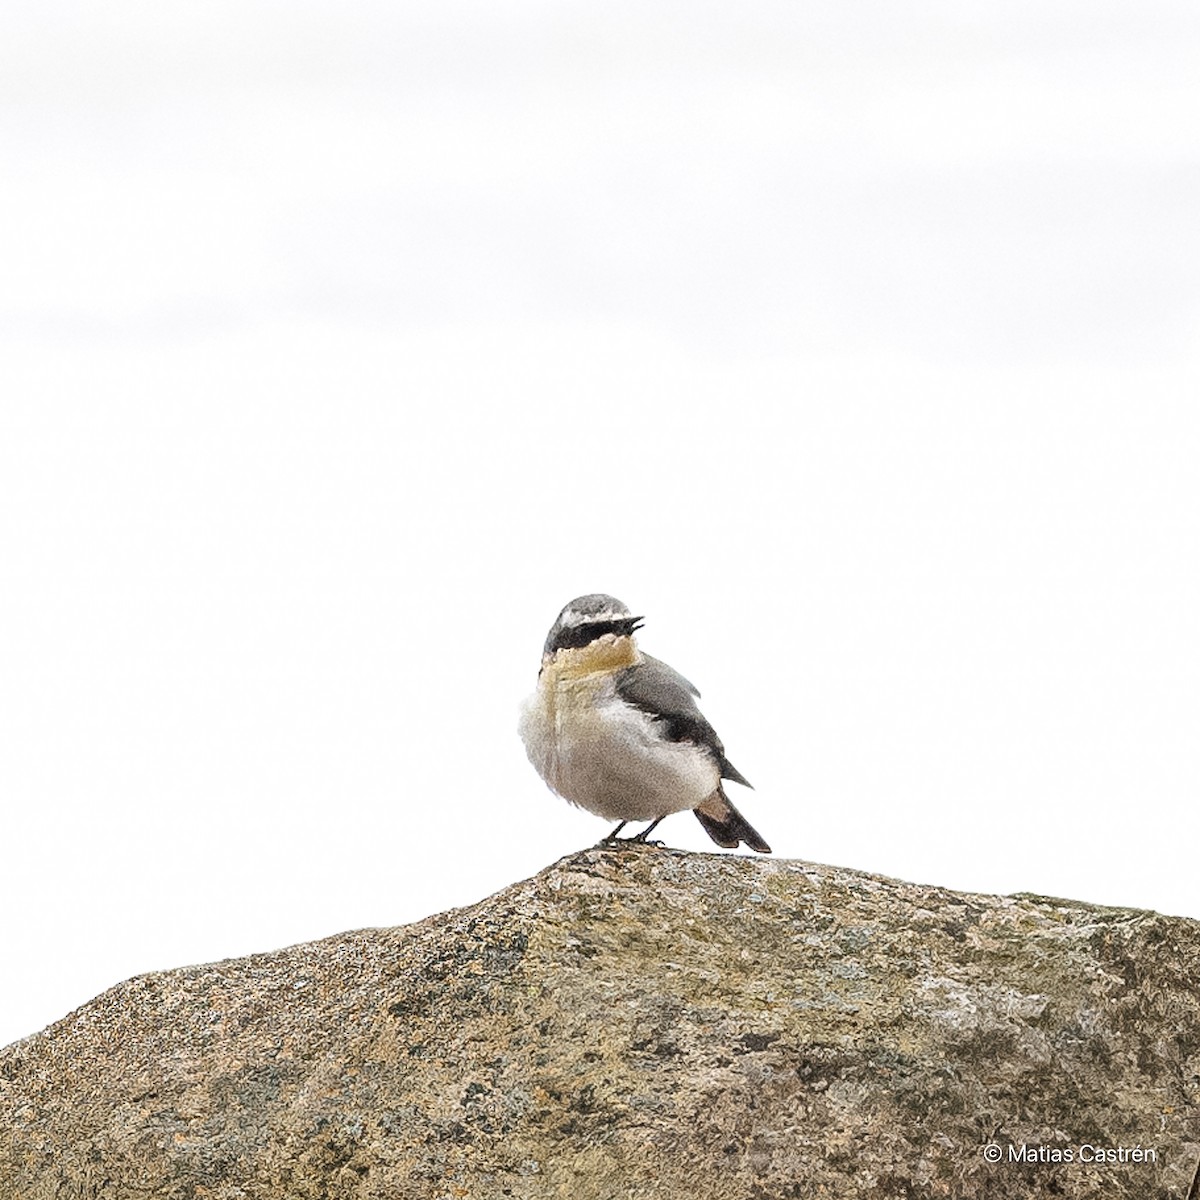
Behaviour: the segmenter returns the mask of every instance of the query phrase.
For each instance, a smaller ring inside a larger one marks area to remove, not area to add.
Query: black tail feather
[[[693,810],[697,818],[712,840],[722,848],[734,848],[743,843],[758,853],[771,853],[771,848],[728,799],[719,787],[717,792],[701,806]]]

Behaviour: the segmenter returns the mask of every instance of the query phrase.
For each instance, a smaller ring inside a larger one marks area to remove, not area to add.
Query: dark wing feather
[[[666,664],[648,655],[643,655],[643,661],[618,673],[616,679],[617,692],[624,700],[654,717],[662,726],[664,735],[671,741],[689,741],[709,749],[719,765],[721,776],[746,786],[751,786],[725,756],[723,744],[694,701],[700,693],[690,682]]]

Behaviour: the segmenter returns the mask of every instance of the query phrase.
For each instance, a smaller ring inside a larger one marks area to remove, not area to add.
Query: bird
[[[562,609],[546,636],[536,688],[522,705],[519,732],[530,760],[551,791],[575,805],[618,824],[599,844],[644,842],[664,817],[690,808],[715,844],[732,849],[742,844],[764,855],[772,850],[727,797],[722,781],[751,786],[725,755],[723,744],[698,707],[696,687],[667,664],[639,650],[634,635],[645,620],[611,595],[596,593],[574,598]],[[635,836],[617,837],[628,823],[645,821],[651,824]]]

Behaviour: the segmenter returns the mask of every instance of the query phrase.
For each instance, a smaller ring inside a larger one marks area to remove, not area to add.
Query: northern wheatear
[[[610,595],[594,594],[577,598],[565,606],[547,635],[536,689],[523,706],[519,730],[529,758],[551,790],[572,803],[619,824],[603,841],[626,840],[643,841],[665,816],[691,808],[714,843],[729,849],[743,843],[761,854],[771,849],[725,796],[722,779],[750,786],[726,757],[722,743],[697,706],[698,690],[668,665],[639,651],[633,636],[643,620]],[[615,837],[629,821],[648,821],[652,824],[630,840]]]

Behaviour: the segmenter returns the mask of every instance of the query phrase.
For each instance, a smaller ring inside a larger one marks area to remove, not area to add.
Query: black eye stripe
[[[626,618],[603,621],[589,622],[582,625],[567,627],[558,632],[550,647],[551,652],[563,649],[583,647],[607,634],[628,635],[633,633],[637,625],[638,618]]]

